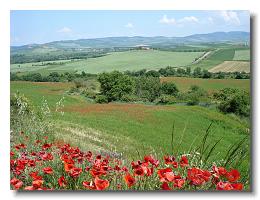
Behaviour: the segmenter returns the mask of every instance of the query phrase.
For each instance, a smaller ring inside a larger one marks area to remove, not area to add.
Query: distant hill
[[[155,47],[165,47],[174,46],[179,44],[210,43],[218,43],[229,42],[233,43],[244,42],[248,42],[250,39],[250,32],[233,31],[231,32],[217,32],[205,34],[198,34],[182,37],[163,37],[165,36],[147,37],[138,36],[130,37],[111,37],[88,39],[68,40],[58,41],[42,44],[33,44],[16,47],[12,46],[11,48],[11,52],[22,51],[29,51],[37,48],[48,49],[64,49],[71,48],[75,49],[98,48],[102,48],[125,47],[133,47],[137,45],[149,45]]]

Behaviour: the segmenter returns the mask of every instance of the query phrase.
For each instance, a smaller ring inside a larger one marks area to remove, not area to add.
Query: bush
[[[226,88],[213,95],[216,100],[217,98],[218,102],[218,108],[221,112],[226,113],[233,113],[237,115],[246,117],[250,116],[250,96],[248,92],[241,90],[229,88]]]
[[[158,77],[154,77],[150,76],[148,77],[142,76],[144,77],[140,77],[136,78],[136,87],[135,94],[140,98],[152,102],[157,98],[160,96],[161,85],[160,80]]]
[[[157,104],[172,104],[176,103],[176,98],[174,96],[168,95],[163,94],[163,95],[160,96],[156,101]]]
[[[95,103],[100,103],[100,104],[104,103],[108,103],[109,102],[106,96],[104,95],[97,95],[95,101],[97,102]]]
[[[102,95],[105,95],[108,101],[109,102],[117,100],[121,100],[122,96],[130,94],[132,94],[134,90],[134,82],[133,78],[120,72],[116,71],[108,73],[103,73],[98,76],[98,81],[100,82],[101,92]]]
[[[164,94],[176,96],[177,95],[179,91],[175,83],[169,82],[163,82],[161,86],[162,93]]]
[[[139,100],[141,99],[137,99],[139,98],[135,95],[123,95],[121,99],[121,101],[128,102],[134,102]]]

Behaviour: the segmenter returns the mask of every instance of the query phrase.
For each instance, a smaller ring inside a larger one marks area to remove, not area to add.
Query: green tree
[[[98,76],[98,80],[100,83],[101,90],[100,88],[100,90],[102,95],[105,95],[107,98],[108,102],[119,100],[125,95],[130,94],[132,94],[134,90],[134,86],[135,86],[133,78],[129,76],[117,71],[112,71],[114,72],[107,73],[103,73]]]
[[[175,83],[171,82],[163,82],[161,86],[162,93],[165,94],[170,95],[177,96],[177,95],[179,91]]]

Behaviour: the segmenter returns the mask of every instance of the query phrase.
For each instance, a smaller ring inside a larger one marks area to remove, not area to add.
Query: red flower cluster
[[[201,169],[194,166],[190,166],[189,160],[187,155],[183,155],[176,157],[169,155],[163,157],[164,162],[161,162],[151,155],[144,156],[142,160],[133,161],[127,165],[122,165],[125,161],[108,156],[96,155],[90,151],[86,152],[81,151],[78,147],[73,147],[68,144],[60,146],[45,141],[49,138],[44,137],[43,140],[37,140],[33,143],[34,147],[34,151],[30,151],[26,148],[31,144],[19,144],[13,145],[10,153],[11,179],[10,183],[12,189],[19,190],[42,190],[65,189],[70,189],[81,190],[85,189],[92,190],[119,190],[138,189],[147,190],[146,185],[150,185],[148,189],[177,190],[211,189],[222,190],[243,190],[243,184],[239,182],[240,174],[237,170],[233,169],[229,171],[222,167],[213,166],[212,170]]]

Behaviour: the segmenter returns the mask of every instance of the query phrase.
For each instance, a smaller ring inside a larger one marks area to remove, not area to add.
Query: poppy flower
[[[42,176],[38,176],[38,171],[34,172],[32,172],[29,174],[33,179],[34,180],[42,180]]]
[[[11,179],[10,183],[12,183],[10,184],[14,186],[13,187],[17,190],[21,188],[23,184],[24,183],[20,180],[16,178],[12,178],[14,179]]]
[[[171,189],[168,184],[167,182],[163,182],[161,186],[162,190],[171,190]]]
[[[74,178],[78,177],[81,173],[82,171],[82,169],[80,168],[73,167],[70,172],[69,175]]]
[[[58,179],[58,183],[60,187],[65,187],[67,183],[64,176],[62,176]]]
[[[220,181],[216,186],[216,189],[219,190],[242,190],[243,188],[243,184],[239,183],[234,183],[224,182]]]
[[[175,157],[173,156],[164,156],[164,158],[165,164],[169,164],[168,165],[173,163],[175,161]]]
[[[213,166],[213,172],[220,176],[222,176],[226,175],[227,171],[224,167],[221,167]]]
[[[10,153],[11,158],[12,157],[16,154],[12,151]]]
[[[180,188],[178,189],[182,188],[185,183],[185,179],[175,179],[174,182],[174,187],[176,188]]]
[[[41,170],[46,174],[52,174],[53,173],[53,169],[50,167],[46,167]]]
[[[166,179],[165,174],[165,173],[170,172],[172,172],[172,169],[170,168],[166,168],[164,169],[159,169],[157,172],[158,175],[161,182],[165,182],[166,181],[165,177]]]
[[[139,165],[138,164],[138,168],[137,166],[134,170],[134,175],[137,176],[144,176],[145,173],[144,168]]]
[[[225,175],[229,182],[234,182],[238,180],[239,180],[240,176],[240,175],[239,171],[238,171],[234,169],[232,170],[231,171],[226,173]]]
[[[35,190],[36,189],[37,189],[41,187],[43,183],[43,180],[34,180],[32,183],[32,184]]]
[[[109,181],[108,180],[104,180],[100,179],[97,177],[96,176],[94,182],[97,190],[104,190],[109,187]]]
[[[36,189],[32,186],[27,186],[23,189],[26,190],[34,190]]]
[[[180,161],[180,165],[181,167],[185,167],[188,166],[188,160],[186,156],[182,156]]]
[[[42,149],[45,150],[49,149],[52,145],[53,144],[51,144],[46,143],[42,145]]]
[[[136,181],[134,177],[132,177],[128,172],[124,177],[125,181],[129,188],[130,187],[134,185]]]
[[[65,172],[70,172],[71,168],[72,170],[74,166],[74,164],[69,163],[65,162],[64,165]]]
[[[195,185],[201,185],[208,181],[209,181],[210,177],[211,177],[211,173],[205,170],[202,170],[198,168],[192,167],[194,168],[188,169],[188,174],[187,179],[191,181],[190,184]]]
[[[233,190],[243,190],[243,184],[241,183],[233,183],[231,184],[233,188]]]
[[[84,187],[90,189],[91,190],[95,190],[96,188],[92,181],[90,182],[86,181],[82,181],[84,182],[82,183]]]

